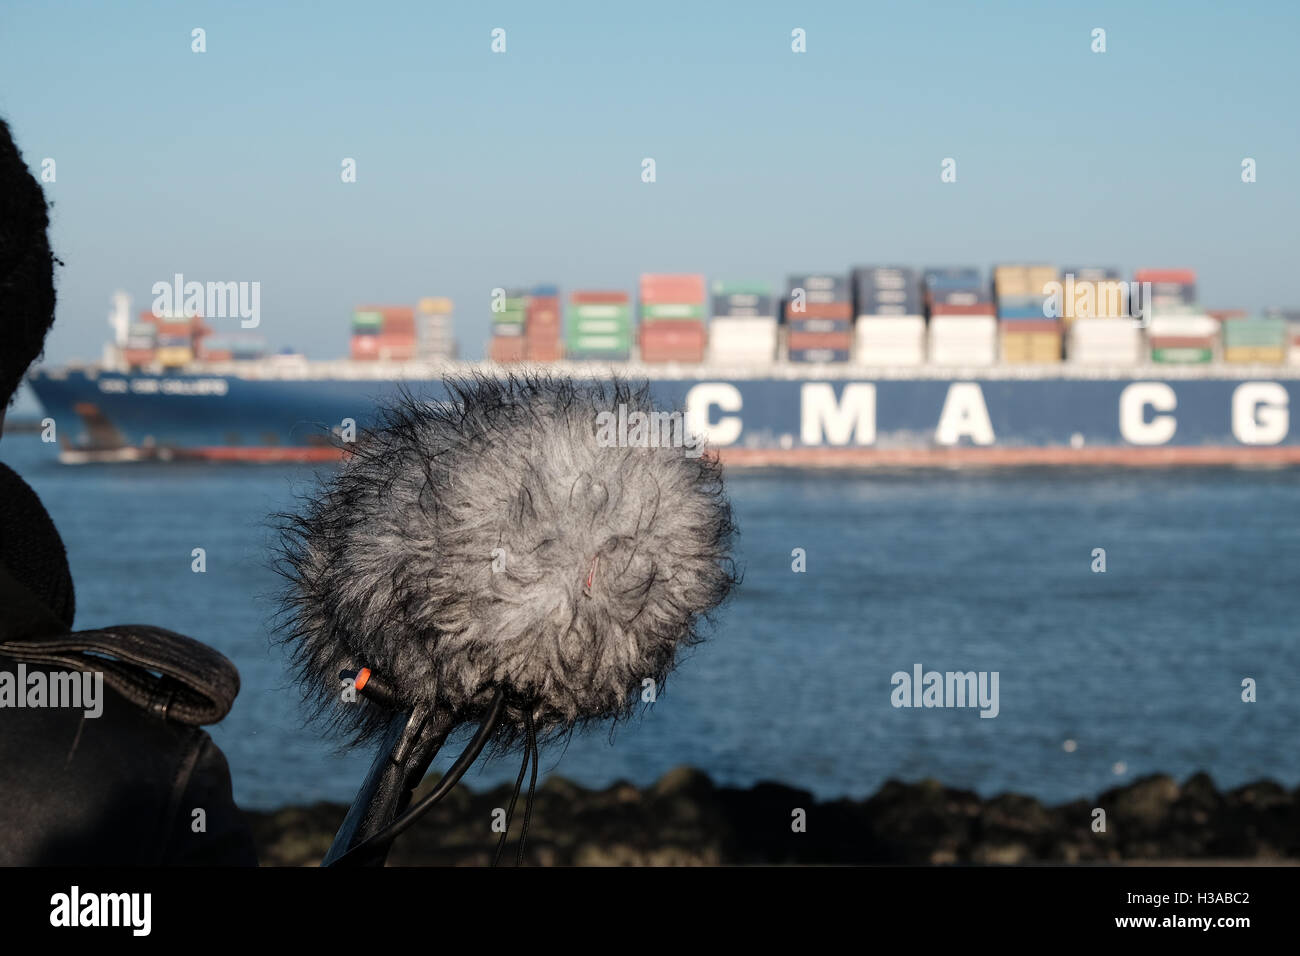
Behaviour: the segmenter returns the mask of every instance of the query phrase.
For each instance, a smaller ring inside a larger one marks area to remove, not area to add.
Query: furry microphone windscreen
[[[282,524],[281,571],[286,577],[284,629],[304,688],[359,742],[380,732],[390,716],[379,707],[340,703],[340,670],[366,665],[388,682],[401,709],[423,704],[448,710],[459,721],[476,719],[499,686],[507,691],[507,725],[519,729],[529,710],[539,733],[563,731],[586,721],[627,716],[647,678],[661,687],[681,648],[699,640],[699,627],[736,584],[730,549],[734,528],[718,460],[685,442],[621,439],[607,425],[619,415],[654,412],[646,387],[531,376],[479,377],[448,381],[449,402],[421,402],[408,394],[383,412],[338,473],[318,491],[303,513]],[[670,421],[685,435],[679,412],[659,413],[658,424]]]

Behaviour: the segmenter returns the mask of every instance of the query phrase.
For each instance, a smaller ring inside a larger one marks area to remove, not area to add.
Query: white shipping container
[[[855,330],[860,340],[864,335],[870,336],[872,341],[881,340],[886,338],[925,337],[925,318],[919,315],[892,315],[890,316],[859,316],[855,323]]]
[[[925,363],[925,347],[926,329],[924,316],[914,315],[910,316],[861,316],[856,320],[854,343],[855,359],[859,364],[888,366],[917,365]]]
[[[722,316],[713,318],[709,325],[710,335],[722,335],[738,337],[749,335],[775,335],[778,325],[775,317],[735,317]]]
[[[935,365],[952,366],[985,366],[997,364],[997,348],[995,343],[980,345],[936,344],[932,342],[930,350],[930,362]]]
[[[1195,315],[1154,315],[1149,322],[1148,334],[1155,336],[1191,337],[1204,336],[1218,335],[1220,323],[1215,319],[1202,313]]]
[[[1142,350],[1140,342],[1132,346],[1078,347],[1072,344],[1067,354],[1067,362],[1078,365],[1109,365],[1128,366],[1141,364]]]
[[[1068,333],[1066,354],[1069,361],[1075,364],[1100,365],[1134,365],[1140,363],[1143,352],[1142,330],[1135,322],[1110,318],[1088,318],[1075,320],[1071,325]]]
[[[986,343],[996,345],[998,327],[996,318],[992,316],[936,316],[931,318],[928,330],[931,343],[939,342],[948,343],[970,343],[982,346]]]
[[[774,318],[756,317],[716,317],[708,325],[708,347],[709,361],[724,364],[740,364],[750,362],[770,362],[777,352],[778,324]]]
[[[857,364],[888,367],[921,365],[925,363],[925,350],[923,342],[912,346],[885,346],[881,345],[867,346],[858,345],[855,350],[854,359]]]
[[[996,363],[998,354],[997,320],[991,316],[936,316],[931,318],[929,326],[928,352],[932,363],[942,365],[991,365]]]
[[[748,351],[732,352],[710,349],[705,362],[710,365],[743,367],[752,366],[760,366],[770,364],[775,360],[776,352],[775,347],[770,351]]]

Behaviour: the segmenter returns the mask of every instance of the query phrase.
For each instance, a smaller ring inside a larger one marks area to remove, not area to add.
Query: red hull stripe
[[[1300,465],[1300,445],[1263,446],[1177,446],[1157,447],[1099,446],[1081,448],[1051,447],[970,447],[911,449],[834,448],[753,449],[725,447],[718,452],[724,464],[735,467],[809,467],[828,468],[996,466],[1107,466],[1142,467],[1263,465],[1274,466]],[[234,447],[212,446],[173,450],[172,458],[273,463],[326,462],[339,460],[343,454],[333,447]]]

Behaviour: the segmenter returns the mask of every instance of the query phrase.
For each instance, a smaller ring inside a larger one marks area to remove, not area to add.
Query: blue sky
[[[410,303],[423,294],[454,297],[463,355],[482,355],[492,286],[545,281],[572,287],[632,287],[640,271],[700,271],[712,277],[782,279],[787,273],[875,262],[990,265],[999,261],[1195,267],[1207,307],[1294,305],[1300,188],[1296,3],[935,3],[553,4],[307,3],[9,3],[0,8],[0,104],[30,165],[55,158],[53,242],[61,259],[58,318],[46,354],[50,361],[99,355],[111,293],[120,287],[147,309],[152,284],[182,271],[188,279],[262,282],[262,328],[269,340],[324,358],[345,352],[349,310],[361,302]],[[1258,161],[1258,183],[1241,183],[1242,158]],[[340,182],[342,158],[357,159],[358,182]],[[957,183],[939,182],[944,157],[957,159]],[[191,28],[206,29],[207,53],[191,53]],[[1107,30],[1107,53],[1090,52],[1092,28]],[[793,28],[807,30],[807,54],[790,52]],[[492,28],[506,29],[507,53],[490,52]],[[641,183],[641,158],[656,159],[657,182]]]

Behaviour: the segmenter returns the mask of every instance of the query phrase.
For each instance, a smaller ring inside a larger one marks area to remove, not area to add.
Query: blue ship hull
[[[1137,457],[1182,449],[1201,449],[1188,460],[1206,460],[1205,449],[1220,449],[1225,460],[1251,456],[1290,462],[1300,453],[1300,428],[1292,428],[1290,412],[1300,398],[1299,370],[1286,367],[1203,371],[1148,369],[1096,377],[1029,373],[1021,369],[982,370],[977,377],[956,378],[942,372],[871,376],[871,371],[824,367],[805,377],[787,368],[769,377],[649,377],[656,402],[685,410],[688,430],[708,435],[710,447],[739,464],[835,463],[833,452],[852,451],[856,462],[946,460],[966,450],[980,452],[992,462],[1019,450],[1022,461],[1055,460],[1032,450],[1068,452],[1067,460],[1109,459],[1128,449]],[[189,372],[151,373],[74,368],[34,371],[29,379],[54,428],[66,460],[197,457],[257,460],[308,460],[336,455],[335,431],[351,420],[359,431],[372,422],[376,407],[403,387],[430,401],[448,397],[441,379],[354,378]]]

